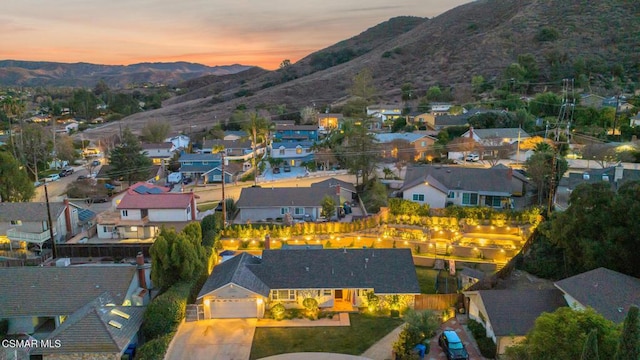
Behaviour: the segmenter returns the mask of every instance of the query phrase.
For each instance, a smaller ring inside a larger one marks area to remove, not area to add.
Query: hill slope
[[[195,125],[210,126],[218,119],[225,119],[240,103],[250,107],[269,105],[285,105],[290,110],[296,110],[316,102],[331,103],[346,98],[353,76],[367,67],[372,71],[379,98],[385,101],[398,100],[400,85],[410,81],[416,90],[424,90],[434,84],[452,86],[456,95],[461,96],[469,90],[472,76],[481,74],[486,79],[499,78],[507,66],[517,60],[518,55],[531,54],[541,68],[539,83],[558,83],[561,76],[571,77],[576,64],[584,64],[592,75],[610,76],[613,65],[620,64],[637,79],[640,66],[640,1],[616,0],[590,2],[579,0],[479,0],[455,8],[433,19],[416,21],[387,37],[371,36],[367,32],[310,55],[287,68],[271,72],[256,72],[255,76],[238,81],[236,87],[221,87],[211,84],[197,88],[198,96],[186,96],[168,101],[162,109],[134,115],[126,119],[135,130],[150,118],[164,118],[179,126],[188,122]],[[335,53],[350,47],[356,55],[350,60],[322,70],[314,67],[313,59],[323,53]],[[392,20],[371,29],[389,29]],[[360,53],[356,49],[367,49]]]
[[[129,65],[101,65],[85,63],[75,63],[71,64],[65,63],[9,60],[2,60],[0,64],[0,85],[11,86],[61,86],[92,87],[100,80],[104,80],[110,87],[122,88],[130,84],[155,83],[172,84],[207,75],[224,75],[238,73],[251,67],[242,65],[218,66],[212,67],[204,65],[185,62],[161,63],[141,63]]]

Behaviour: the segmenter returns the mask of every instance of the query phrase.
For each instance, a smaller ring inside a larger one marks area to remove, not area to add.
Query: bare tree
[[[141,131],[141,137],[145,142],[154,143],[160,143],[164,141],[167,137],[171,129],[171,126],[169,122],[162,120],[152,120],[147,122]]]
[[[592,160],[599,164],[603,168],[610,166],[616,161],[616,153],[615,146],[608,144],[589,144],[584,147],[582,151],[582,155],[583,159]]]

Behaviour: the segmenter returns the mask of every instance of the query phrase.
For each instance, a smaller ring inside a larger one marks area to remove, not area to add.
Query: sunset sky
[[[268,69],[276,68],[284,58],[294,62],[310,53],[355,35],[389,18],[402,15],[433,17],[469,0],[183,0],[3,0],[0,15],[0,59],[69,62],[86,62],[100,64],[130,64],[140,62],[159,62],[186,61],[212,65],[229,65],[235,63],[261,66]]]

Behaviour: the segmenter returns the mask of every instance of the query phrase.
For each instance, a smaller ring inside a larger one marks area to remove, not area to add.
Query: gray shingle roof
[[[428,165],[408,167],[404,183],[402,187],[402,191],[412,188],[424,182],[430,178],[448,190],[461,190],[500,194],[511,194],[511,182],[509,178],[509,169],[505,168],[496,167],[488,169],[484,168],[473,168],[449,166],[433,166]]]
[[[48,221],[48,219],[46,203],[42,202],[16,202],[14,203],[4,202],[0,204],[0,222],[8,222],[14,220],[20,220],[24,222],[39,222]],[[50,202],[50,208],[52,220],[57,219],[63,211],[66,206],[60,202]]]
[[[301,250],[263,250],[262,261],[259,265],[249,265],[250,269],[271,289],[348,288],[373,288],[377,294],[394,294],[398,293],[419,294],[420,290],[410,249],[327,249],[321,250],[303,249]]]
[[[320,187],[294,188],[290,187],[282,188],[243,188],[236,204],[237,209],[247,208],[270,207],[288,206],[311,207],[315,207],[320,206],[325,195],[335,196],[336,204],[340,203],[333,188],[328,188]]]
[[[512,139],[520,137],[522,139],[531,137],[530,135],[523,130],[516,128],[501,128],[479,129],[475,129],[474,127],[473,131],[475,135],[482,139],[493,138],[502,138],[500,139],[508,138]]]
[[[238,285],[246,289],[265,296],[269,296],[269,289],[254,273],[249,270],[248,265],[257,264],[261,262],[260,258],[254,256],[248,253],[242,253],[216,266],[211,274],[203,286],[199,293],[198,298],[202,297],[213,291],[231,283]]]
[[[355,186],[351,183],[334,178],[330,178],[325,180],[311,184],[311,187],[329,188],[333,188],[334,186],[338,185],[342,188],[354,193],[357,192]]]
[[[630,305],[640,305],[640,279],[626,275],[602,267],[564,279],[555,283],[556,287],[571,296],[582,305],[590,307],[608,319],[617,323],[622,323],[628,311]]]
[[[488,318],[496,336],[519,336],[526,335],[533,326],[537,318],[544,312],[554,312],[558,307],[567,306],[561,292],[555,289],[548,290],[484,290],[478,291],[487,312]]]
[[[144,307],[111,306],[107,306],[109,296],[103,295],[82,307],[71,315],[56,329],[46,338],[54,341],[59,340],[61,347],[40,348],[33,350],[33,354],[113,353],[119,354],[124,350],[137,333],[142,323]],[[113,308],[129,315],[129,320],[111,312]],[[108,323],[113,320],[123,326],[119,329]]]
[[[205,140],[203,144],[203,149],[211,149],[215,146],[221,146],[227,149],[252,149],[252,144],[251,140],[243,140],[245,141],[237,140],[230,140],[214,139],[209,140]]]
[[[78,309],[102,294],[106,292],[112,296],[116,304],[122,304],[126,296],[136,270],[136,266],[126,265],[100,265],[96,266],[42,267],[20,267],[0,268],[0,289],[11,289],[11,291],[0,291],[0,317],[27,316],[47,316],[70,315]]]
[[[375,139],[380,143],[390,143],[396,140],[404,140],[410,143],[412,143],[420,139],[425,138],[432,138],[426,134],[414,133],[382,133],[380,134],[375,134]]]
[[[615,166],[602,169],[590,169],[587,171],[579,173],[573,172],[569,172],[568,175],[562,178],[559,185],[567,188],[573,190],[579,185],[585,183],[593,184],[605,181],[609,182],[613,190],[625,183],[629,181],[636,181],[640,180],[640,170],[630,169],[624,169],[622,173],[622,178],[616,184],[615,179]],[[588,179],[585,179],[584,173],[589,174]],[[602,177],[606,175],[606,179]]]
[[[206,154],[189,154],[185,153],[180,155],[179,162],[192,161],[210,161],[214,162],[217,161],[221,161],[221,155],[217,153],[213,154],[210,153]]]

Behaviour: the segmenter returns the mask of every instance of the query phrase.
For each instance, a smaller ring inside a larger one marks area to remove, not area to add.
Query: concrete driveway
[[[182,322],[165,356],[165,360],[180,360],[184,359],[197,360],[203,359],[230,360],[249,360],[257,319],[213,319],[193,322]]]

